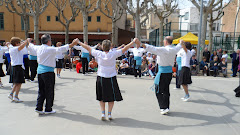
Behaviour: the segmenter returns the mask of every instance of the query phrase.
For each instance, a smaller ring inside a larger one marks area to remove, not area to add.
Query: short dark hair
[[[173,38],[171,37],[165,37],[165,40],[170,44],[172,44],[173,40]]]
[[[12,37],[10,41],[10,43],[14,46],[15,46],[22,41],[21,40],[19,37]]]
[[[188,50],[191,50],[192,46],[190,42],[185,42],[185,45]]]
[[[152,61],[152,63],[156,63],[156,61]]]
[[[51,40],[51,36],[48,34],[44,34],[43,36],[42,34],[41,41],[42,44],[47,44],[49,40],[50,42]]]

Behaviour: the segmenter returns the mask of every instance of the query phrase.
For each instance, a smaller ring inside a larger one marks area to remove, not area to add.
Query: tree
[[[95,12],[98,8],[99,4],[97,3],[96,2],[97,1],[91,2],[91,0],[69,0],[73,3],[80,9],[83,19],[83,31],[84,33],[83,38],[84,42],[88,42],[88,15],[91,13]],[[96,3],[96,6],[94,7],[93,8],[94,3]]]
[[[29,36],[28,31],[29,33],[29,17],[26,5],[25,2],[27,1],[21,0],[5,0],[6,5],[6,9],[7,8],[9,12],[14,13],[15,13],[20,16],[23,20],[24,25],[25,37],[26,38],[30,37]],[[14,5],[17,4],[16,6]]]
[[[49,1],[47,0],[23,0],[26,6],[29,11],[27,14],[32,17],[33,17],[34,21],[34,39],[35,39],[37,44],[39,44],[39,28],[38,26],[39,22],[39,18],[41,14],[45,11],[49,3]]]
[[[231,1],[231,0],[226,4],[224,6],[222,1],[221,4],[218,6],[220,7],[213,10],[210,12],[210,16],[208,20],[207,20],[209,23],[209,44],[208,48],[211,53],[212,53],[213,39],[213,23],[216,21],[221,19],[224,14],[223,9],[224,11],[224,8],[228,6]],[[214,12],[218,12],[216,16],[214,16]]]
[[[206,48],[205,47],[206,34],[207,30],[207,21],[208,15],[214,11],[217,11],[221,9],[222,8],[221,5],[223,2],[223,0],[209,0],[207,3],[206,1],[203,7],[202,25],[201,41],[201,48]],[[195,7],[200,11],[200,6],[201,1],[195,0],[190,0]],[[203,49],[202,50],[200,53],[200,58],[202,58],[202,53]]]
[[[65,28],[65,44],[69,43],[69,31],[70,23],[73,22],[78,15],[80,11],[74,4],[74,3],[69,0],[50,0],[50,2],[54,5],[58,12],[58,22],[62,24]],[[66,10],[67,5],[68,2],[70,4],[71,12],[71,16],[69,19],[64,13],[65,8]],[[61,19],[62,17],[63,19],[63,20]]]
[[[121,0],[120,2],[124,9],[126,9],[128,13],[132,15],[135,21],[135,37],[137,37],[140,41],[141,39],[141,26],[145,23],[148,18],[148,14],[151,12],[151,8],[150,10],[148,3],[149,3],[149,0],[145,0],[141,2],[141,0],[127,0],[127,2]],[[141,22],[141,18],[145,18],[142,20]]]
[[[104,10],[101,5],[100,7],[99,5],[99,7],[101,12],[106,16],[112,20],[112,42],[114,46],[117,46],[118,44],[118,29],[116,25],[116,22],[120,19],[121,19],[122,16],[124,11],[123,7],[120,5],[120,1],[118,0],[103,0],[103,2],[100,0],[99,1],[99,3],[100,5],[103,4]]]
[[[155,4],[157,3],[152,0],[151,3],[152,6],[154,10],[155,15],[156,14],[160,21],[159,34],[159,41],[160,46],[163,46],[163,42],[164,38],[163,31],[164,19],[168,17],[177,9],[178,5],[177,0],[161,0],[161,2],[162,6],[160,7],[159,7]]]
[[[3,4],[3,0],[0,0],[0,6],[4,5]]]

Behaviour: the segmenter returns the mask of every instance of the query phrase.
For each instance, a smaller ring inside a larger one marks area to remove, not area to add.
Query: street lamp
[[[182,17],[186,16],[184,15],[180,15],[178,16],[180,19],[180,34],[181,36],[181,31],[182,21]]]

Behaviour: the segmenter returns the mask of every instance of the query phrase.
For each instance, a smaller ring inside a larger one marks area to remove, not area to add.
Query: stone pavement
[[[180,99],[184,94],[183,90],[172,90],[175,86],[175,79],[173,79],[171,86],[171,113],[166,116],[161,115],[154,92],[150,90],[153,80],[148,77],[141,79],[135,79],[131,76],[118,76],[118,80],[124,100],[115,104],[113,112],[114,121],[110,122],[108,121],[104,122],[100,121],[101,111],[98,103],[95,99],[95,88],[96,74],[92,74],[88,76],[84,76],[75,72],[63,71],[61,79],[56,78],[55,102],[54,108],[57,112],[56,114],[40,116],[34,112],[37,96],[37,83],[32,83],[28,82],[24,84],[20,93],[20,99],[25,101],[22,103],[13,103],[6,97],[10,92],[10,84],[8,84],[8,76],[3,78],[3,82],[6,86],[0,89],[0,135],[111,135],[184,135],[235,135],[240,134],[240,99],[234,97],[233,89],[238,86],[238,78],[204,77],[193,77],[193,84],[189,87],[191,99],[189,102],[184,102]]]

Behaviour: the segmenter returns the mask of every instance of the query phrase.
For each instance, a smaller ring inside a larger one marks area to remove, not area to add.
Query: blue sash
[[[40,74],[41,74],[49,72],[54,72],[54,67],[50,67],[39,64],[38,66],[37,73]]]
[[[158,92],[159,94],[159,87],[160,81],[161,73],[172,73],[173,71],[172,70],[172,66],[159,66],[158,72],[155,78],[154,83],[155,88],[158,88],[157,94]],[[153,89],[153,88],[152,86],[152,90],[155,90],[157,89]]]
[[[179,72],[182,68],[181,63],[181,57],[177,57],[176,60],[178,66],[178,70]]]
[[[89,53],[82,52],[81,57],[83,58],[87,58],[89,62],[90,59],[89,58]]]
[[[37,60],[37,56],[29,55],[29,60]]]
[[[134,60],[136,60],[136,66],[141,66],[142,62],[142,61],[141,57],[137,56],[134,56]]]
[[[26,55],[23,55],[23,58],[28,58],[28,54],[24,54]]]

